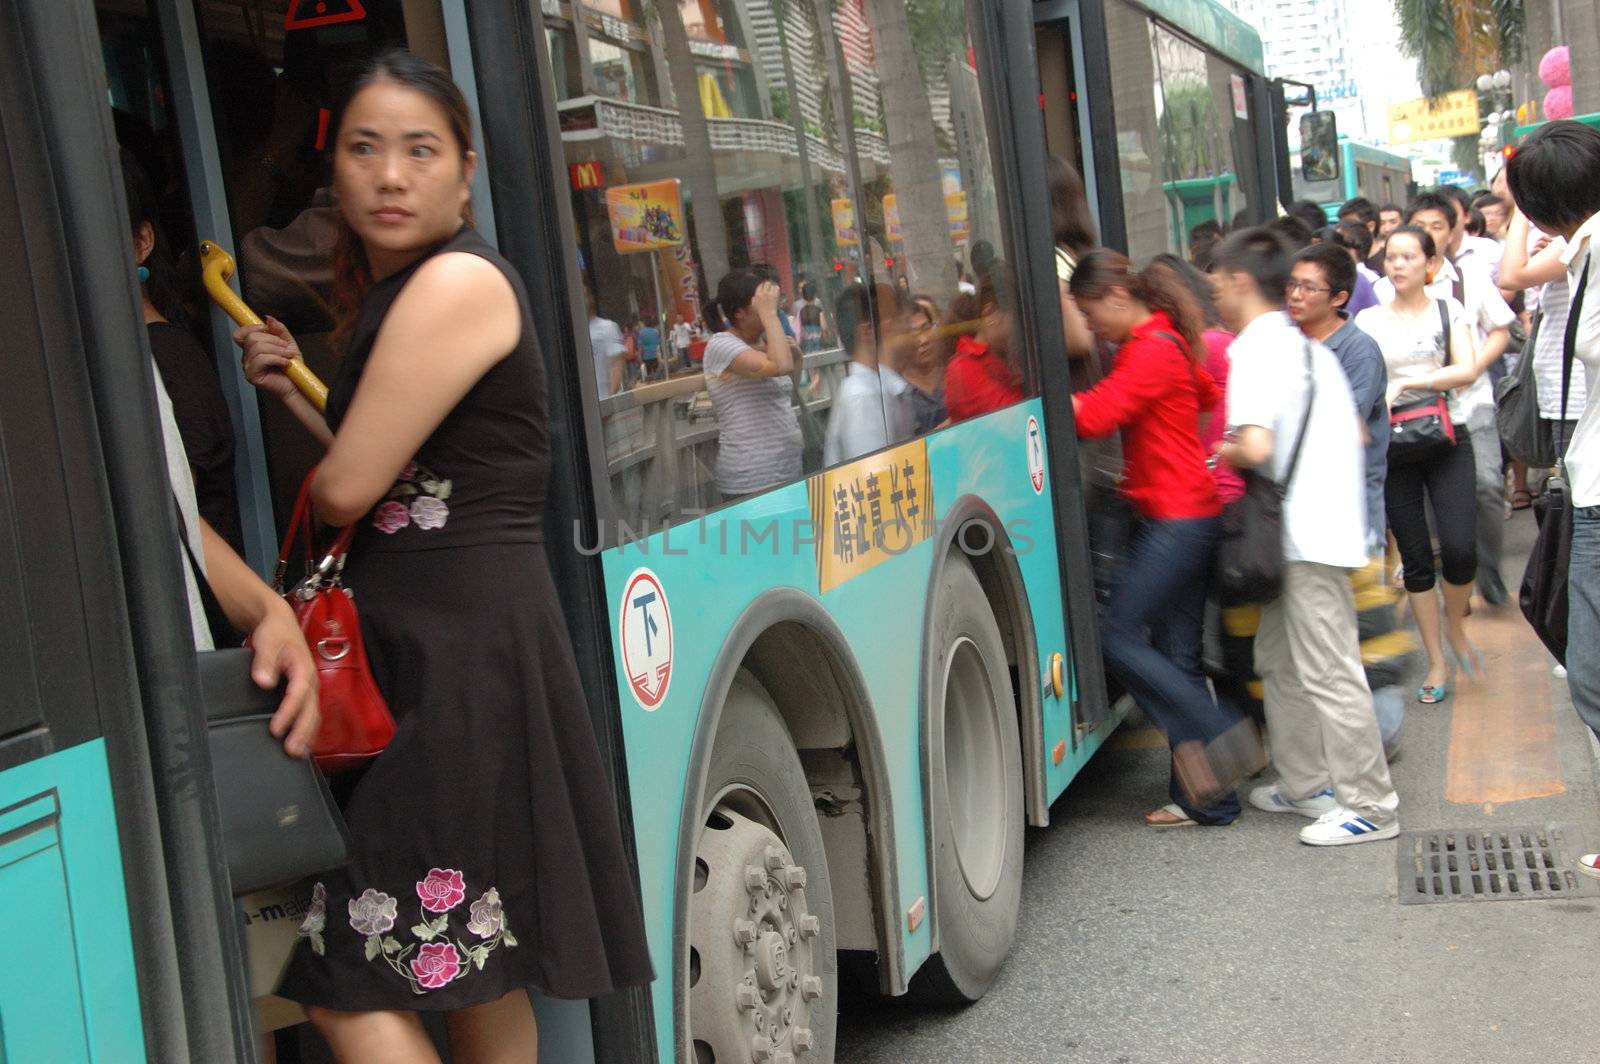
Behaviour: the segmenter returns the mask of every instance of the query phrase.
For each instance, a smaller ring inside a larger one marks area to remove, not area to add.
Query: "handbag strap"
[[[273,587],[280,595],[286,591],[285,582],[290,556],[296,539],[303,541],[303,557],[308,567],[314,559],[314,539],[309,493],[316,466],[306,474],[297,494],[296,502],[281,545],[274,576]],[[317,568],[322,575],[341,569],[353,538],[355,527],[353,523],[339,531],[323,560]]]
[[[1447,303],[1442,299],[1436,299],[1435,303],[1440,317],[1443,343],[1444,359],[1444,368],[1453,364],[1452,335],[1451,325],[1449,320]]]
[[[1316,391],[1312,351],[1308,339],[1304,344],[1304,351],[1307,375],[1307,395],[1301,423],[1285,474],[1278,494],[1286,497],[1294,479],[1313,408]]]
[[[1562,421],[1566,420],[1570,390],[1572,365],[1576,352],[1576,340],[1590,267],[1593,257],[1593,247],[1592,242],[1586,253],[1585,264],[1576,289],[1571,295],[1563,343],[1563,363],[1560,414]],[[1560,457],[1564,460],[1565,451]],[[1566,443],[1570,447],[1570,438]]]

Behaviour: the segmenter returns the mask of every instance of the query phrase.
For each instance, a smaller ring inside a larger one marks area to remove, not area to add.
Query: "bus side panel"
[[[0,966],[0,1001],[4,1001],[2,1058],[14,1061],[130,1061],[143,1059],[145,1049],[116,822],[104,741],[96,739],[13,768],[0,775],[0,903],[9,914],[7,936],[11,964]]]
[[[1065,659],[1066,694],[1059,701],[1047,693],[1042,702],[1042,748],[1047,802],[1056,799],[1114,728],[1114,719],[1075,739],[1072,709],[1076,670],[1066,627],[1048,463],[1053,453],[1041,426],[1041,449],[1046,468],[1041,492],[1032,489],[1027,438],[1030,418],[1044,423],[1043,402],[1037,398],[929,437],[930,462],[935,476],[935,496],[942,512],[950,501],[968,494],[980,497],[998,514],[1010,538],[1031,608],[1037,656],[1041,669],[1047,669],[1052,654],[1060,652]],[[972,549],[983,545],[979,539],[968,544]]]

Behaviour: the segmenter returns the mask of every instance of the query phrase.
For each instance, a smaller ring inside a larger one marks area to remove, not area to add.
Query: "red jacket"
[[[1215,407],[1221,393],[1207,370],[1189,360],[1177,331],[1165,314],[1157,310],[1150,320],[1135,328],[1118,353],[1111,372],[1093,388],[1077,396],[1076,426],[1079,437],[1105,437],[1122,428],[1125,463],[1122,491],[1140,513],[1152,519],[1173,520],[1210,517],[1221,513],[1216,484],[1199,437],[1199,416]]]
[[[1021,401],[1024,397],[1021,380],[1015,370],[985,344],[971,336],[962,336],[957,341],[954,353],[946,368],[944,385],[946,407],[952,422],[959,422]]]

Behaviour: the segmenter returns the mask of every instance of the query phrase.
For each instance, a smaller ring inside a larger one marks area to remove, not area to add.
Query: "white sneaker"
[[[1312,823],[1302,828],[1299,834],[1303,843],[1315,846],[1336,846],[1394,838],[1399,834],[1398,818],[1383,824],[1376,823],[1341,806],[1337,806]]]
[[[1561,663],[1556,663],[1551,670],[1554,677],[1562,679],[1567,678],[1567,670]]]
[[[1580,871],[1591,877],[1600,878],[1600,853],[1583,854],[1578,863]]]
[[[1331,789],[1325,789],[1304,799],[1289,799],[1281,791],[1277,782],[1253,788],[1249,793],[1248,800],[1253,807],[1267,812],[1282,813],[1296,813],[1314,820],[1339,807]]]

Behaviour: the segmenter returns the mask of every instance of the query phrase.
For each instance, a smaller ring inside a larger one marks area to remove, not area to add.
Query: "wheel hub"
[[[819,920],[809,913],[805,895],[806,868],[794,862],[782,839],[770,828],[721,803],[701,835],[696,856],[704,868],[704,883],[690,899],[689,942],[698,964],[691,963],[691,972],[699,972],[691,985],[689,1027],[692,1040],[709,1045],[717,1064],[792,1064],[814,1046],[810,1020],[811,1003],[822,995],[822,981],[815,973]]]

